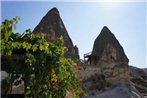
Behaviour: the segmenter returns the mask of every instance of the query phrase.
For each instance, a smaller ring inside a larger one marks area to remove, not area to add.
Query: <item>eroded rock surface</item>
[[[134,84],[134,85],[141,94],[142,92],[142,95],[146,95],[147,97],[147,73],[145,69],[138,68],[131,66],[130,65],[130,70],[131,80]]]
[[[44,33],[45,34],[45,38],[49,41],[51,42],[55,41],[57,37],[63,36],[64,41],[64,45],[66,46],[68,50],[65,55],[65,57],[71,58],[71,59],[75,61],[78,60],[79,60],[79,54],[76,53],[78,53],[77,51],[78,49],[76,45],[76,51],[75,49],[72,41],[66,29],[60,16],[60,14],[57,8],[54,8],[52,9],[44,16],[40,22],[35,28],[33,32],[36,34],[40,34]]]
[[[100,33],[96,39],[94,43],[92,54],[92,56],[96,56],[96,64],[98,63],[102,63],[106,61],[106,63],[113,62],[118,62],[128,64],[128,60],[129,61],[122,47],[119,42],[114,35],[108,28],[109,27],[104,26]]]
[[[105,91],[100,91],[102,92],[96,91],[90,92],[87,96],[81,97],[84,98],[143,98],[141,94],[134,88],[134,87],[121,85],[119,86],[109,88]]]
[[[94,43],[93,50],[91,56],[89,56],[88,61],[90,64],[91,65],[95,65],[100,68],[101,72],[101,74],[105,75],[107,81],[113,84],[129,83],[129,68],[128,63],[129,61],[122,47],[119,42],[111,31],[110,31],[105,25],[96,39]]]

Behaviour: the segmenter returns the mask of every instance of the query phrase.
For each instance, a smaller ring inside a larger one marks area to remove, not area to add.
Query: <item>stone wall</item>
[[[77,77],[78,79],[83,81],[87,79],[96,74],[101,74],[101,72],[100,68],[94,65],[90,65],[86,63],[79,63],[77,67],[76,66]]]

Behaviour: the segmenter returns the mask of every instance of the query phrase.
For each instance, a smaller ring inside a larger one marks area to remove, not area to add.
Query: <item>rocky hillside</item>
[[[89,94],[89,95],[82,97],[83,98],[142,98],[142,97],[136,89],[130,86],[127,86],[121,85],[119,86],[107,88],[107,90],[103,91],[94,91]]]
[[[81,82],[81,87],[87,92],[86,95],[85,95],[80,98],[143,98],[143,94],[138,91],[133,83],[130,82],[130,84],[115,84],[117,85],[112,84],[107,81],[105,76],[102,74],[100,74],[100,69],[96,66],[90,66],[86,64],[82,63],[80,65],[80,62],[78,67],[77,65],[77,70],[76,68],[78,75],[77,73],[78,77],[78,78]]]
[[[45,35],[45,37],[48,41],[53,42],[55,41],[57,37],[63,36],[65,48],[66,46],[68,50],[66,53],[65,56],[66,57],[70,58],[75,61],[78,60],[79,60],[79,55],[77,46],[74,46],[72,41],[69,35],[68,34],[68,33],[60,16],[60,14],[57,8],[52,8],[42,19],[40,22],[35,28],[33,32],[35,33],[33,34],[40,34],[44,33]]]
[[[83,63],[79,63],[77,67],[77,69],[78,79],[82,81],[81,83],[81,87],[87,91],[87,95],[86,95],[81,98],[142,98],[143,93],[147,93],[145,91],[146,82],[142,79],[141,81],[138,77],[136,81],[136,74],[138,74],[138,76],[143,78],[145,73],[139,71],[139,72],[135,70],[135,71],[130,70],[130,66],[128,64],[129,60],[126,55],[123,48],[112,32],[107,28],[109,27],[104,26],[96,39],[94,43],[92,54],[91,54],[87,56],[88,60]],[[131,78],[131,72],[135,72],[132,75],[135,75],[133,76],[135,77]],[[143,82],[143,86],[142,84]]]
[[[147,95],[147,71],[145,69],[141,69],[136,67],[130,66],[130,70],[131,74],[130,72],[131,76],[131,80],[134,84],[138,91],[144,95]]]

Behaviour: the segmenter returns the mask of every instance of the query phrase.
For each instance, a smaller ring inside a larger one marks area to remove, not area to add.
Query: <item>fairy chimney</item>
[[[65,57],[70,58],[75,61],[78,60],[79,60],[79,56],[76,56],[80,54],[77,54],[72,41],[69,35],[68,34],[68,33],[60,16],[59,12],[57,8],[52,8],[42,19],[40,22],[35,28],[33,32],[35,34],[39,34],[44,33],[45,35],[46,40],[52,42],[53,42],[57,39],[55,38],[62,36],[64,40],[64,45],[67,49],[67,52],[65,53]]]
[[[119,42],[111,31],[105,26],[104,26],[99,35],[96,39],[94,43],[94,44],[93,48],[92,53],[89,57],[88,60],[90,63],[90,64],[98,66],[101,70],[101,73],[105,75],[106,78],[109,82],[114,83],[119,82],[117,83],[124,82],[125,82],[129,76],[129,68],[128,64],[129,60],[126,55],[123,48],[120,44]]]

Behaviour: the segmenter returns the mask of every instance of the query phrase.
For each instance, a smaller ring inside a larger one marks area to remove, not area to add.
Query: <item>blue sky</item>
[[[15,32],[23,33],[26,29],[30,28],[33,30],[43,17],[51,8],[56,7],[57,7],[60,13],[60,15],[69,34],[74,44],[78,46],[79,47],[80,57],[83,58],[83,54],[92,51],[94,41],[99,34],[104,25],[105,26],[106,26],[112,31],[123,47],[126,54],[129,59],[129,64],[135,66],[142,68],[147,67],[146,62],[147,61],[146,56],[146,44],[147,46],[146,39],[146,2],[58,2],[36,1],[38,2],[33,1],[29,1],[27,2],[23,1],[17,2],[19,1],[8,1],[3,2],[5,1],[1,2],[1,20],[7,19],[11,19],[16,16],[20,16],[21,20],[18,24],[17,29]]]

